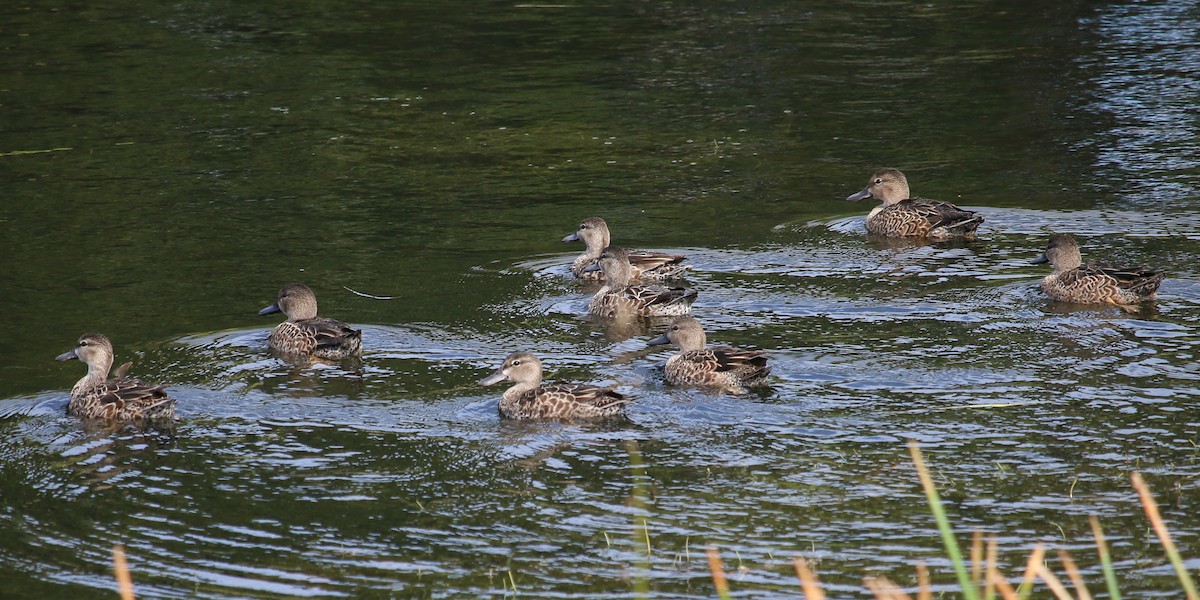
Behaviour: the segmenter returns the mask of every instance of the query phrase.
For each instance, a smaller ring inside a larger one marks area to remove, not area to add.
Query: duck
[[[562,242],[584,241],[586,247],[585,252],[575,259],[570,270],[578,278],[589,280],[601,280],[605,277],[602,271],[584,271],[587,267],[597,262],[604,249],[609,248],[611,236],[607,223],[601,217],[590,217],[583,220],[575,232],[563,238]],[[663,280],[681,277],[690,267],[681,263],[686,259],[685,255],[643,250],[627,250],[632,269],[631,277],[635,280]]]
[[[1053,300],[1081,304],[1110,304],[1126,308],[1155,299],[1165,274],[1143,267],[1128,268],[1103,264],[1083,264],[1079,248],[1074,238],[1068,234],[1055,234],[1050,236],[1046,251],[1031,262],[1035,264],[1051,263],[1053,271],[1042,279],[1041,287]]]
[[[900,170],[884,167],[873,174],[867,186],[846,198],[849,202],[872,198],[882,201],[882,205],[873,209],[866,218],[867,233],[880,236],[898,238],[925,238],[935,242],[953,240],[974,240],[977,228],[985,219],[974,211],[964,210],[949,202],[910,197],[909,185],[905,176]]]
[[[632,274],[627,252],[620,248],[610,247],[602,252],[597,262],[585,268],[587,272],[600,270],[605,274],[604,285],[595,293],[588,306],[589,314],[610,317],[633,315],[647,317],[690,315],[690,307],[699,295],[691,288],[668,287],[656,284],[631,285]]]
[[[772,369],[767,363],[766,351],[757,350],[743,350],[726,346],[706,347],[706,336],[700,322],[689,316],[678,318],[672,322],[665,333],[646,343],[651,346],[671,344],[680,349],[680,353],[671,356],[665,364],[664,373],[666,382],[673,385],[691,385],[708,387],[738,395],[748,393],[746,388],[764,385]]]
[[[162,385],[150,384],[128,376],[127,372],[132,363],[126,363],[116,370],[114,379],[108,376],[114,360],[114,351],[111,341],[104,334],[92,332],[81,335],[73,349],[56,357],[56,361],[80,360],[88,366],[88,373],[73,386],[66,414],[86,419],[112,421],[174,421],[176,400],[170,397]]]
[[[556,381],[542,383],[543,368],[539,359],[530,352],[518,351],[509,354],[495,373],[479,381],[481,385],[488,386],[507,380],[516,383],[503,393],[499,406],[499,414],[504,418],[523,420],[530,419],[597,419],[621,416],[631,400],[610,388],[585,384]]]
[[[318,316],[316,296],[310,287],[299,283],[290,283],[281,288],[276,302],[259,311],[259,316],[282,312],[289,318],[274,327],[268,338],[268,346],[277,353],[290,356],[308,356],[333,361],[360,356],[362,352],[362,332],[340,321]]]

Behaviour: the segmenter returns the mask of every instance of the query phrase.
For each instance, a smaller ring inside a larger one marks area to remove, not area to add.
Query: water
[[[928,560],[943,590],[953,582],[906,453],[905,440],[920,440],[959,531],[982,530],[999,538],[1007,571],[1017,574],[1035,541],[1070,549],[1100,589],[1086,516],[1102,517],[1127,595],[1172,595],[1178,588],[1128,484],[1128,471],[1142,470],[1158,496],[1181,551],[1197,569],[1199,339],[1196,72],[1200,59],[1194,4],[820,2],[785,6],[722,3],[577,5],[263,2],[181,5],[129,2],[72,7],[4,6],[7,65],[0,75],[3,108],[0,313],[11,325],[0,355],[0,586],[12,597],[63,597],[112,589],[109,549],[124,543],[142,597],[398,596],[403,597],[626,597],[644,584],[653,598],[714,597],[702,548],[719,546],[738,590],[754,597],[796,597],[792,555],[811,557],[836,596],[863,596],[861,576],[881,573],[909,586],[916,559]],[[589,289],[566,273],[579,248],[557,242],[589,215],[604,215],[621,245],[687,252],[709,341],[769,350],[776,374],[769,391],[738,398],[662,385],[660,366],[671,351],[644,346],[655,331],[611,328],[582,317]],[[81,365],[51,360],[89,330],[105,331],[139,377],[170,383],[182,420],[173,431],[92,428],[62,414]],[[498,421],[497,390],[474,384],[515,348],[536,352],[554,377],[615,385],[635,398],[627,423],[595,427]],[[1136,313],[1050,304],[1035,286],[1045,270],[1028,265],[1052,230],[1076,233],[1088,258],[1152,264],[1170,273],[1156,305]],[[861,221],[870,206],[842,201],[880,165],[905,169],[917,194],[959,202],[986,214],[979,242],[933,246],[868,240]],[[293,279],[314,287],[323,313],[362,326],[367,350],[361,365],[296,368],[266,355],[265,333],[276,321],[255,314]],[[645,509],[635,501],[641,467],[650,482]]]

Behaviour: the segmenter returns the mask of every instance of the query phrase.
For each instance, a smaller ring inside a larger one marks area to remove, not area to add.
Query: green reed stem
[[[933,481],[923,459],[919,446],[915,440],[910,440],[908,445],[920,480],[933,513],[946,550],[951,560],[965,600],[978,600],[978,591],[972,584],[971,577],[966,566],[961,552]]]
[[[1111,557],[1098,518],[1092,514],[1089,519],[1097,546],[1107,589],[1109,595],[1112,600],[1121,600],[1121,596],[1114,568],[1112,564]]]
[[[633,518],[633,536],[634,548],[645,544],[646,552],[644,557],[639,553],[639,558],[636,562],[639,573],[633,580],[635,598],[648,598],[650,590],[651,550],[648,522],[646,518],[635,514]],[[645,513],[648,509],[649,488],[648,479],[639,446],[636,440],[628,440],[625,445],[630,458],[632,479],[631,504],[635,511]]]
[[[1146,484],[1139,473],[1135,471],[1131,475],[1131,482],[1139,495],[1146,514],[1161,542],[1171,563],[1172,564],[1189,600],[1200,600],[1200,596],[1190,575],[1184,566],[1183,561],[1159,512],[1158,506]]]

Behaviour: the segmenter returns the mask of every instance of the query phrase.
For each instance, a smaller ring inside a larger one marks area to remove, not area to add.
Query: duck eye
[[[880,178],[876,178],[874,181],[875,184],[880,184],[882,183],[882,179]]]
[[[519,360],[515,360],[510,364],[513,366],[517,366],[521,364],[521,361]]]

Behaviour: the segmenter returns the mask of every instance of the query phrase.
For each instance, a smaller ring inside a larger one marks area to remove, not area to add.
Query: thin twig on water
[[[369,294],[362,292],[357,291],[353,289],[343,285],[342,287],[348,291],[356,295],[363,297],[380,300],[393,300],[398,297],[392,296],[384,296]]]

